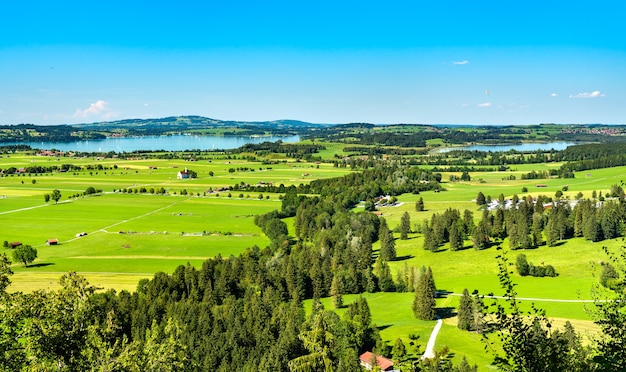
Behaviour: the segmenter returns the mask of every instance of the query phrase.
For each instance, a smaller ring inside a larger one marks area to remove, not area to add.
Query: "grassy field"
[[[70,164],[96,167],[100,165],[104,169],[61,173],[57,172],[26,176],[13,175],[0,178],[0,219],[4,228],[0,240],[28,244],[38,249],[38,259],[28,269],[14,263],[13,291],[26,291],[57,286],[58,277],[69,271],[76,271],[86,276],[89,281],[99,287],[134,290],[139,279],[149,277],[158,271],[172,272],[177,265],[189,263],[199,265],[207,258],[220,254],[224,256],[236,255],[252,245],[265,246],[270,242],[253,222],[254,216],[280,208],[279,195],[266,193],[261,200],[259,193],[244,193],[236,192],[208,193],[209,190],[241,183],[256,184],[262,182],[289,185],[309,182],[314,179],[340,176],[351,171],[330,165],[279,160],[276,164],[267,165],[240,159],[229,159],[219,154],[200,161],[148,159],[56,158],[21,154],[0,157],[0,168]],[[124,188],[132,190],[142,188],[166,188],[168,196],[116,192]],[[198,173],[198,179],[179,180],[175,175],[186,167]],[[82,193],[90,186],[103,190],[103,194],[69,199],[69,196]],[[58,204],[44,202],[44,195],[59,189],[63,197]],[[60,245],[46,246],[47,239],[57,239]],[[82,237],[75,236],[83,232],[88,234]]]
[[[71,159],[14,154],[0,158],[0,168],[64,164],[103,166],[109,169],[0,178],[0,218],[3,228],[0,241],[17,241],[37,247],[39,257],[29,268],[14,263],[11,291],[26,291],[57,287],[58,277],[69,271],[77,271],[98,287],[134,290],[139,279],[151,277],[157,271],[171,272],[180,264],[200,265],[207,257],[236,255],[252,245],[265,246],[270,242],[253,223],[254,215],[280,208],[279,194],[265,194],[261,200],[258,193],[223,192],[218,195],[206,191],[241,183],[256,184],[260,182],[289,185],[309,182],[314,179],[340,176],[351,171],[345,168],[335,168],[330,164],[287,161],[279,156],[275,157],[276,164],[267,165],[242,159],[230,159],[218,154],[210,158],[196,161],[153,159],[126,160],[89,158]],[[522,173],[557,168],[560,164],[513,165],[510,171],[472,173],[470,182],[443,182],[446,191],[399,195],[397,205],[378,208],[392,229],[399,224],[402,213],[409,212],[413,226],[448,208],[470,209],[477,221],[482,213],[473,200],[479,192],[496,199],[501,192],[508,198],[554,194],[568,185],[563,197],[573,199],[579,192],[589,198],[593,191],[605,193],[615,184],[626,178],[626,166],[578,173],[574,179],[520,180]],[[513,277],[523,304],[527,309],[533,303],[547,311],[547,315],[559,324],[571,319],[578,329],[593,332],[597,329],[590,320],[588,311],[591,288],[595,282],[599,262],[607,259],[601,247],[617,248],[623,244],[620,240],[592,243],[577,237],[555,247],[544,247],[524,251],[530,262],[552,264],[560,275],[554,278]],[[395,240],[399,259],[390,263],[393,275],[404,266],[432,267],[438,290],[452,293],[438,300],[438,307],[451,308],[458,306],[458,294],[466,288],[485,294],[503,295],[498,283],[496,255],[503,253],[494,247],[483,251],[475,251],[468,240],[464,251],[452,252],[444,248],[438,253],[424,251],[422,234],[412,233],[407,240]],[[374,321],[381,329],[381,336],[391,344],[400,336],[408,346],[408,334],[420,334],[420,344],[425,345],[434,323],[415,320],[411,311],[413,295],[409,293],[366,293]],[[491,359],[485,354],[478,335],[458,331],[455,318],[447,318],[437,341],[437,348],[447,345],[455,355],[467,355],[470,362],[486,368]],[[114,192],[123,188],[136,189],[165,187],[169,195],[156,195]],[[342,145],[328,144],[323,157],[345,156]],[[70,195],[80,193],[91,186],[104,190],[101,195],[68,199]],[[177,180],[176,173],[186,167],[198,172],[198,179]],[[44,202],[43,195],[59,188],[63,197],[58,204]],[[415,203],[421,196],[427,211],[415,212]],[[49,246],[44,243],[49,239],[58,239],[59,245]],[[518,251],[509,251],[509,262],[514,262]],[[443,172],[443,181],[459,173]],[[289,229],[293,235],[293,219],[286,219]],[[355,296],[345,296],[344,302],[349,303]],[[506,249],[509,243],[505,240],[499,245]],[[514,174],[517,180],[505,179]],[[88,235],[76,237],[84,231]],[[330,308],[330,300],[323,301]]]

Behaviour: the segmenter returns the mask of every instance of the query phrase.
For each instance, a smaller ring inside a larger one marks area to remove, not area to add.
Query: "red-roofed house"
[[[186,179],[190,178],[190,173],[186,167],[184,170],[185,171],[179,171],[177,175],[177,178],[180,179]]]
[[[389,359],[379,355],[374,354],[371,352],[365,352],[359,356],[361,366],[368,370],[373,370],[374,366],[373,365],[374,360],[376,364],[382,371],[390,371],[393,367],[393,361]]]

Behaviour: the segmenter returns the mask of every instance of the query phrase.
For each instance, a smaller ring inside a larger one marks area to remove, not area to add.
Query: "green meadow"
[[[38,250],[38,259],[27,269],[15,263],[11,289],[27,291],[43,288],[55,288],[60,276],[69,271],[78,271],[97,287],[134,290],[139,279],[151,277],[157,271],[171,272],[180,264],[200,265],[205,259],[219,254],[223,256],[237,255],[247,248],[256,245],[264,247],[270,242],[253,222],[254,216],[280,208],[279,195],[231,191],[219,193],[210,191],[240,183],[257,184],[262,182],[289,185],[307,183],[314,179],[340,176],[351,171],[330,165],[281,160],[269,165],[241,159],[230,159],[218,153],[206,159],[191,161],[180,159],[141,159],[67,158],[44,157],[25,154],[12,154],[0,157],[0,168],[71,164],[79,166],[93,166],[92,170],[46,173],[34,175],[10,175],[0,178],[0,219],[4,228],[0,241],[19,242],[31,245]],[[167,189],[168,195],[158,195],[135,193],[141,187]],[[44,203],[44,195],[60,189],[63,198],[57,203]],[[198,173],[197,179],[177,179],[177,173],[185,167]],[[89,187],[100,189],[104,193],[85,197],[69,198],[85,191]],[[48,239],[57,239],[60,244],[49,246],[45,244]],[[87,236],[76,237],[81,232]],[[123,194],[120,189],[129,189]]]
[[[326,163],[298,162],[274,156],[275,164],[264,164],[243,159],[229,159],[221,153],[195,161],[160,159],[49,158],[23,154],[0,157],[0,168],[67,164],[101,166],[98,170],[0,177],[0,219],[3,229],[0,240],[28,244],[38,249],[38,258],[27,268],[14,263],[11,290],[24,291],[57,287],[58,278],[69,271],[77,271],[99,288],[135,290],[138,281],[160,271],[171,273],[179,265],[189,264],[199,266],[207,257],[237,255],[250,246],[265,247],[270,242],[253,222],[254,216],[281,208],[279,195],[233,191],[216,193],[208,191],[243,183],[254,184],[270,182],[287,186],[310,182],[315,179],[341,176],[352,171]],[[449,208],[471,209],[477,222],[482,213],[473,200],[479,192],[496,199],[502,193],[506,198],[545,195],[552,197],[567,185],[562,197],[572,199],[579,193],[590,198],[593,191],[605,193],[615,184],[626,178],[626,167],[609,168],[578,173],[574,179],[521,180],[521,175],[531,171],[558,168],[561,164],[513,165],[507,172],[470,172],[472,180],[468,182],[449,182],[450,176],[461,172],[441,172],[445,191],[399,195],[397,205],[377,208],[392,229],[399,224],[403,212],[409,212],[415,230],[426,219]],[[592,333],[596,330],[589,314],[591,294],[600,262],[608,260],[602,248],[616,249],[623,244],[621,240],[593,243],[576,237],[555,247],[546,246],[524,251],[530,262],[552,264],[560,275],[555,278],[535,278],[513,275],[523,306],[529,309],[533,302],[558,324],[571,319],[577,328]],[[389,263],[394,276],[404,266],[431,266],[438,290],[450,293],[437,300],[440,308],[456,308],[459,294],[464,288],[498,296],[504,295],[498,281],[496,257],[504,252],[512,264],[519,251],[509,251],[506,239],[485,251],[475,251],[468,240],[463,251],[451,252],[444,247],[437,253],[424,251],[422,234],[411,233],[408,240],[396,240],[397,260]],[[408,334],[419,335],[422,352],[435,322],[416,321],[411,310],[413,295],[409,293],[375,293],[362,295],[368,299],[374,321],[381,329],[381,336],[391,344],[400,336],[408,346]],[[454,317],[446,318],[437,342],[437,349],[447,345],[454,355],[467,355],[469,361],[486,369],[491,359],[484,351],[479,335],[458,331]],[[119,192],[120,189],[166,188],[169,194],[159,195]],[[321,155],[328,159],[345,156],[342,146],[329,144]],[[178,180],[176,174],[186,167],[198,173],[198,179]],[[69,198],[91,186],[103,190],[102,194],[85,197]],[[58,204],[44,202],[44,195],[59,189],[63,196]],[[415,202],[422,197],[427,211],[415,212]],[[47,239],[58,239],[59,245],[46,245]],[[293,219],[287,219],[288,228],[293,234]],[[343,302],[348,303],[356,296],[346,295]],[[323,299],[326,308],[331,308],[330,299]],[[517,180],[508,179],[513,174]]]

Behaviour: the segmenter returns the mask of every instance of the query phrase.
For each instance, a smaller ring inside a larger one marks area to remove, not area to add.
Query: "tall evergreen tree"
[[[385,219],[381,217],[381,221],[378,233],[381,246],[380,247],[379,256],[383,258],[386,261],[390,261],[396,258],[395,242],[393,234],[389,228]]]
[[[463,249],[463,240],[464,242],[462,231],[459,227],[457,222],[453,222],[451,226],[450,227],[449,239],[450,245],[450,249],[451,251],[455,251]]]
[[[402,362],[405,358],[407,354],[406,346],[404,344],[401,338],[397,338],[392,349],[392,356],[395,362]]]
[[[531,240],[533,246],[539,246],[543,244],[543,234],[542,234],[544,226],[544,222],[543,215],[537,212],[534,212],[532,217],[531,234]]]
[[[409,212],[405,211],[401,218],[400,231],[402,241],[408,239],[408,235],[410,232],[411,228],[410,221],[410,217]]]
[[[437,246],[439,246],[443,244],[447,241],[446,236],[446,231],[448,227],[445,222],[443,216],[439,214],[433,214],[431,218],[431,224],[430,226],[432,230],[433,234],[433,238]]]
[[[432,275],[432,271],[430,269],[422,268],[415,291],[414,299],[412,307],[415,317],[422,320],[436,320],[436,315],[435,288],[434,279]]]
[[[476,329],[474,321],[474,316],[473,301],[469,294],[467,288],[465,288],[459,303],[458,314],[458,328],[464,330],[468,331]]]
[[[395,291],[395,285],[392,278],[390,271],[389,265],[379,256],[376,262],[376,272],[375,272],[378,276],[378,285],[381,291],[386,292],[391,292]]]
[[[494,214],[492,233],[495,239],[496,238],[502,239],[506,238],[507,234],[506,233],[504,211],[502,208],[497,208]]]
[[[478,192],[476,199],[476,204],[480,206],[485,205],[486,203],[485,195],[481,192]]]
[[[430,227],[427,221],[425,221],[422,230],[423,228],[424,240],[424,249],[430,251],[434,252],[437,251],[439,246],[435,237],[433,229]]]
[[[465,209],[463,213],[463,220],[464,232],[465,236],[470,236],[473,234],[475,227],[474,219],[473,214],[470,210],[466,209]]]
[[[548,221],[545,228],[546,232],[546,241],[549,246],[555,246],[557,243],[559,239],[559,234],[558,223],[557,219],[553,217],[549,217]]]
[[[484,217],[478,224],[475,230],[473,235],[472,240],[474,247],[474,249],[479,250],[485,249],[489,247],[490,241],[490,228],[488,220],[487,221]]]
[[[452,372],[476,372],[478,371],[478,367],[475,363],[473,366],[470,365],[465,356],[464,355],[461,361],[458,366],[453,367]]]
[[[330,291],[330,295],[333,301],[334,307],[338,309],[344,307],[343,300],[343,293],[344,289],[343,280],[339,274],[335,273],[332,280]]]

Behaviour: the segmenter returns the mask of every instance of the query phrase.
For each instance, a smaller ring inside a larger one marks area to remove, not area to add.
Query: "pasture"
[[[209,159],[193,162],[180,159],[142,159],[64,158],[34,156],[21,153],[0,157],[0,169],[69,164],[93,167],[88,170],[44,173],[35,175],[8,175],[0,178],[0,219],[4,228],[0,241],[18,242],[31,245],[38,250],[38,259],[27,269],[15,263],[11,289],[17,291],[56,287],[59,276],[69,271],[78,271],[97,287],[134,290],[139,279],[151,277],[157,271],[172,272],[176,266],[183,264],[199,265],[207,258],[220,254],[224,256],[235,255],[254,245],[264,247],[270,242],[253,222],[255,216],[281,207],[278,194],[249,193],[212,191],[242,183],[256,184],[260,182],[289,185],[309,182],[314,179],[339,176],[351,171],[326,164],[303,163],[291,161],[267,165],[240,159],[228,159],[223,155],[217,154]],[[44,195],[59,189],[63,198],[57,203],[44,203]],[[177,173],[186,167],[198,173],[197,179],[177,179]],[[166,195],[144,194],[133,192],[143,187],[168,190]],[[101,189],[102,194],[69,198],[85,191],[89,187]],[[47,239],[57,239],[60,245],[46,246]],[[75,236],[84,232],[88,235],[80,237]],[[123,194],[120,189],[129,189]]]

